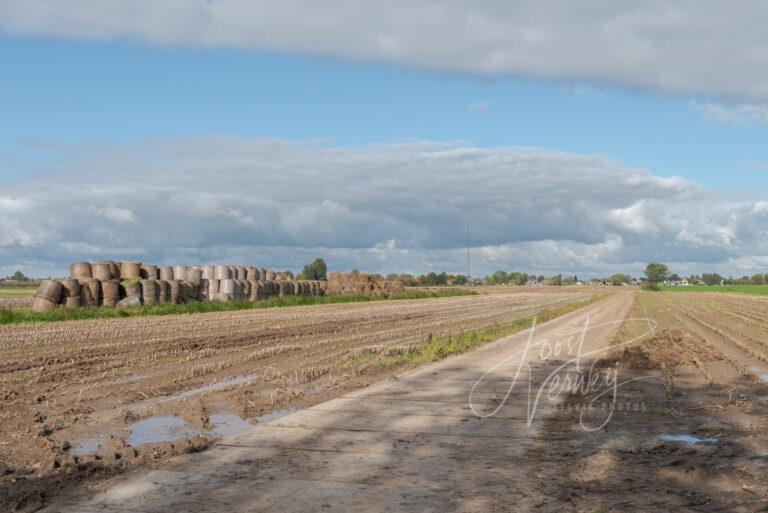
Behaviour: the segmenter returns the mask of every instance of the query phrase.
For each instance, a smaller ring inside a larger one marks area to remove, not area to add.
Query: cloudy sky
[[[665,261],[677,272],[716,271],[737,276],[768,270],[768,5],[762,1],[521,1],[393,0],[389,1],[229,0],[0,0],[0,276],[19,269],[36,276],[63,274],[69,262],[109,258],[161,263],[249,263],[293,271],[320,255],[334,270],[357,268],[379,272],[466,272],[466,224],[471,225],[471,271],[478,276],[498,269],[597,276],[622,271],[638,274],[648,261]]]

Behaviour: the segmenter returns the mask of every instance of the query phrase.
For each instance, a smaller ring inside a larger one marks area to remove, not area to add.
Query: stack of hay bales
[[[350,295],[355,294],[388,297],[403,293],[404,289],[402,282],[394,280],[384,280],[375,278],[369,274],[361,273],[331,273],[327,283],[323,282],[325,289],[320,292],[336,295]]]
[[[177,304],[193,301],[254,301],[292,295],[324,295],[326,282],[292,281],[289,275],[253,266],[215,265],[202,266],[194,265],[160,266],[129,261],[117,262],[109,260],[94,263],[80,262],[70,265],[70,277],[62,280],[44,280],[37,291],[33,306],[34,311],[50,311],[62,304],[69,308],[86,307],[117,307],[164,304]]]

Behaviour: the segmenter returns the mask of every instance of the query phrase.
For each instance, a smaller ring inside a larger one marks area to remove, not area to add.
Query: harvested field
[[[763,364],[768,346],[768,300],[712,293],[664,293],[640,292],[632,315],[657,324],[655,335],[609,353],[599,366],[617,370],[618,389],[612,417],[605,427],[588,433],[579,427],[582,420],[599,422],[605,418],[605,399],[588,394],[573,395],[562,405],[560,414],[552,416],[521,463],[528,471],[519,488],[533,490],[543,511],[765,511],[768,498],[768,365]],[[648,329],[644,322],[627,323],[616,339],[616,345],[629,340]]]
[[[171,316],[0,326],[0,348],[4,356],[0,366],[3,394],[0,415],[4,445],[0,445],[0,472],[5,506],[32,509],[44,504],[48,495],[91,476],[103,476],[136,466],[153,465],[169,456],[202,449],[223,433],[258,422],[259,417],[275,410],[313,404],[388,376],[393,370],[376,356],[407,352],[437,335],[477,330],[591,298],[595,291],[559,288],[551,290],[497,290],[492,294],[421,300],[406,300]]]

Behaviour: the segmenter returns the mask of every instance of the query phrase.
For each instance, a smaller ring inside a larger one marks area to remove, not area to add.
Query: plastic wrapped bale
[[[154,279],[144,279],[140,281],[141,291],[141,297],[143,304],[148,305],[156,305],[158,302],[158,292],[157,281]]]
[[[120,298],[120,284],[118,280],[100,280],[101,296],[101,302],[103,306],[110,307],[115,307]]]
[[[63,287],[60,282],[52,280],[43,280],[37,290],[33,302],[33,310],[37,312],[44,312],[56,309],[61,301]]]
[[[139,280],[141,277],[141,262],[120,262],[120,276],[121,280]]]
[[[69,265],[69,273],[70,278],[81,280],[86,279],[92,278],[91,264],[87,262],[80,262]]]
[[[129,296],[119,301],[116,305],[118,308],[127,307],[137,307],[142,305],[140,298],[136,296]]]
[[[150,280],[158,279],[158,266],[149,264],[145,264],[141,266],[140,273],[142,279],[152,279]]]
[[[170,281],[174,279],[173,267],[169,266],[162,266],[159,270],[159,274],[160,280],[166,281]]]

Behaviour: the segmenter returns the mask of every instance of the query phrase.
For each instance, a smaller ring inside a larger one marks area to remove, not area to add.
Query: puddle
[[[73,450],[73,455],[80,456],[97,453],[101,448],[106,447],[109,437],[105,435],[100,435],[82,440]]]
[[[235,435],[253,429],[254,425],[247,421],[242,419],[237,415],[233,413],[219,413],[208,416],[212,426],[211,432],[217,436],[222,437],[226,437]]]
[[[233,386],[245,383],[258,378],[259,374],[252,374],[250,375],[242,376],[226,379],[205,385],[163,398],[158,402],[163,403],[173,401],[178,399],[185,398],[204,393],[221,390]]]
[[[663,434],[656,437],[662,441],[673,442],[682,442],[688,444],[699,444],[701,443],[706,444],[717,443],[717,438],[698,437],[691,435],[675,435]]]
[[[158,416],[148,418],[130,425],[127,443],[133,446],[138,446],[144,444],[166,442],[177,440],[182,438],[193,437],[199,433],[195,430],[187,427],[187,423],[181,417],[167,416]]]
[[[268,423],[286,416],[297,411],[301,411],[302,408],[292,407],[284,409],[280,410],[277,410],[273,412],[256,417],[257,422],[260,424]]]
[[[112,385],[131,383],[141,381],[148,378],[148,375],[131,375],[112,381]]]
[[[757,367],[752,367],[751,366],[750,371],[758,375],[759,379],[760,379],[765,382],[768,382],[768,374],[765,369]]]

